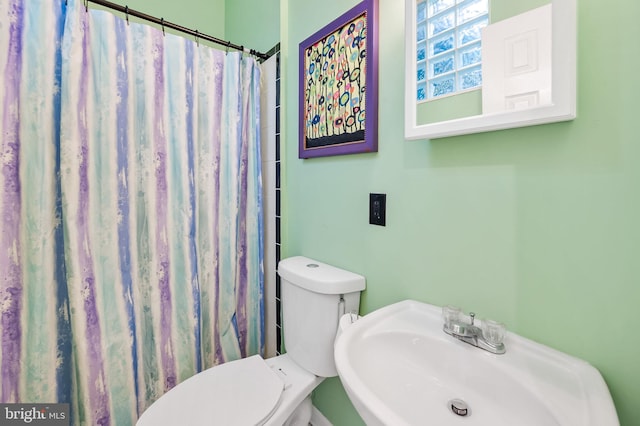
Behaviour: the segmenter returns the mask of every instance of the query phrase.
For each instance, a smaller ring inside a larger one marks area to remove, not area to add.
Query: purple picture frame
[[[378,0],[364,0],[299,44],[299,158],[309,158],[371,152],[377,152],[378,146]]]

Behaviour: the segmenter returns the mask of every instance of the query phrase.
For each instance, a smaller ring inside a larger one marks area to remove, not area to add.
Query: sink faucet
[[[444,332],[462,341],[471,345],[495,354],[504,354],[506,351],[504,343],[501,341],[495,343],[486,338],[481,328],[475,325],[475,313],[471,312],[469,313],[470,323],[463,322],[461,319],[445,322],[443,328]]]

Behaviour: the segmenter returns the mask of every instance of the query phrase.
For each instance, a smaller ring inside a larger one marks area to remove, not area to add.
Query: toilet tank
[[[334,343],[340,316],[345,313],[359,313],[360,292],[365,289],[365,278],[360,275],[344,270],[301,256],[280,260],[277,273],[281,276],[281,294],[284,340],[287,354],[300,366],[318,376],[325,377],[337,376],[333,352]]]

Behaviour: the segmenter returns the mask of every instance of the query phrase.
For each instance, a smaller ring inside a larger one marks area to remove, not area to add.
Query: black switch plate
[[[386,194],[378,194],[370,193],[369,214],[369,223],[375,225],[386,226]]]

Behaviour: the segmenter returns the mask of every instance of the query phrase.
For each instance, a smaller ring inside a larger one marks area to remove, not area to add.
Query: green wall
[[[227,0],[225,13],[226,17],[225,23],[226,37],[237,44],[244,45],[264,53],[266,53],[280,41],[280,0]]]
[[[365,275],[368,287],[362,298],[362,314],[408,297],[435,304],[453,304],[505,322],[512,331],[589,361],[601,371],[611,390],[623,426],[639,425],[637,406],[640,396],[640,340],[628,332],[635,326],[640,295],[640,155],[636,98],[640,93],[638,54],[640,3],[629,0],[604,4],[595,0],[579,0],[578,119],[570,122],[436,140],[405,141],[403,137],[404,37],[404,1],[380,0],[379,153],[304,160],[297,159],[298,43],[357,3],[353,0],[327,0],[321,3],[307,0],[281,0],[284,98],[283,139],[285,148],[284,256],[303,254]],[[315,394],[314,403],[336,426],[361,424],[336,378],[324,383]],[[387,193],[387,227],[368,225],[368,193]]]
[[[225,0],[185,0],[181,1],[163,0],[128,0],[124,1],[116,0],[110,0],[114,3],[127,6],[131,9],[133,9],[155,17],[162,18],[173,23],[190,29],[197,30],[206,34],[219,38],[224,39],[225,35]],[[90,7],[101,8],[92,4]]]
[[[280,0],[183,0],[178,2],[171,0],[126,0],[118,3],[159,18],[163,18],[176,24],[205,33],[214,37],[266,53],[280,41]]]

